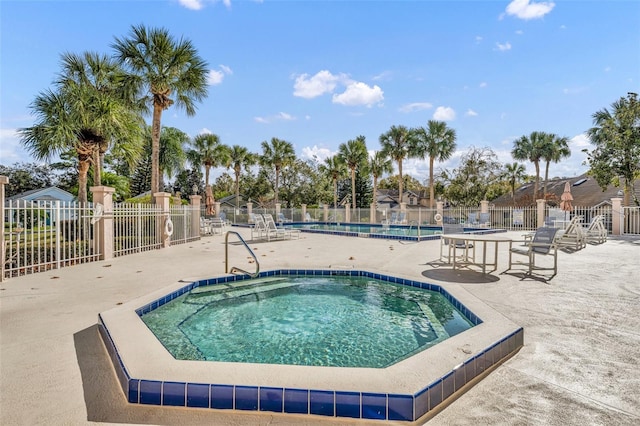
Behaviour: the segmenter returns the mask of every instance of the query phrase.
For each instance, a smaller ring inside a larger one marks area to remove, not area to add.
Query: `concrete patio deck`
[[[410,242],[321,235],[303,233],[299,240],[250,242],[260,261],[261,270],[285,268],[371,268],[440,284],[447,288],[461,288],[525,329],[525,345],[518,353],[429,420],[428,425],[522,424],[533,425],[640,425],[640,257],[640,238],[615,239],[572,253],[559,252],[559,272],[549,283],[501,273],[507,266],[507,246],[500,246],[498,271],[488,275],[428,265],[439,256],[439,241]],[[224,274],[224,236],[217,235],[184,245],[7,280],[0,284],[0,425],[160,424],[165,425],[259,425],[384,424],[388,422],[338,419],[316,416],[297,416],[268,413],[221,411],[133,405],[126,403],[97,330],[97,314],[183,279],[207,278]],[[246,251],[238,245],[230,246],[230,264],[252,271]],[[249,229],[234,228],[250,239]],[[506,233],[518,240],[520,233]]]

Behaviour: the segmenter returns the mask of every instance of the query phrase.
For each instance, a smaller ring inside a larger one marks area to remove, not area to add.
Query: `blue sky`
[[[300,158],[324,158],[337,152],[339,144],[364,134],[370,151],[379,150],[379,136],[393,125],[426,126],[428,119],[443,120],[457,132],[458,153],[451,160],[436,165],[436,169],[454,167],[469,147],[491,147],[502,162],[513,162],[510,153],[514,140],[535,130],[555,133],[570,138],[571,158],[551,167],[550,175],[572,177],[585,172],[583,148],[591,148],[584,133],[592,124],[592,114],[632,91],[640,92],[640,2],[636,1],[360,1],[215,1],[201,0],[83,1],[1,1],[0,6],[0,164],[33,161],[20,145],[16,129],[33,125],[29,105],[39,92],[49,88],[59,70],[61,52],[110,52],[114,38],[127,36],[133,24],[167,28],[173,36],[189,38],[210,66],[208,99],[199,104],[195,118],[173,107],[163,113],[162,124],[179,128],[193,137],[202,132],[215,132],[226,145],[240,144],[260,153],[260,142],[276,137],[291,142]],[[428,161],[410,160],[403,165],[403,171],[422,181],[428,176]],[[532,164],[526,164],[528,173],[535,173]]]

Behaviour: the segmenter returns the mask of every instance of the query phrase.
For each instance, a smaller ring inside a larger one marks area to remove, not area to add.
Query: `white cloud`
[[[488,86],[488,83],[484,82],[481,82],[479,85],[480,88],[484,88]]]
[[[205,0],[178,0],[179,4],[180,4],[186,8],[192,10],[201,10],[204,6]],[[223,0],[221,1],[227,9],[231,9],[231,0]],[[209,0],[209,2],[214,3],[218,2],[218,0]]]
[[[297,77],[294,84],[294,96],[309,99],[317,97],[327,93],[332,93],[340,80],[347,78],[343,75],[334,75],[330,72],[326,70],[322,70],[311,77],[306,73]]]
[[[382,89],[379,86],[375,85],[371,87],[362,82],[353,82],[348,84],[346,90],[341,94],[333,94],[332,103],[336,103],[349,106],[360,105],[366,105],[368,108],[375,104],[380,104],[384,98]]]
[[[318,147],[316,144],[312,147],[304,147],[302,150],[301,157],[304,159],[316,159],[320,162],[323,162],[325,158],[331,157],[336,154],[330,150],[326,148]]]
[[[217,85],[221,83],[224,78],[224,73],[220,71],[214,70],[210,70],[207,79],[207,83],[210,85]]]
[[[555,7],[555,3],[551,2],[532,2],[529,0],[514,0],[506,7],[506,14],[522,19],[526,20],[542,18],[547,14]]]
[[[433,105],[427,102],[418,102],[416,103],[412,103],[403,105],[399,109],[400,112],[407,113],[429,109],[433,107]]]
[[[279,112],[278,114],[272,116],[264,117],[254,117],[254,121],[259,122],[257,123],[268,124],[277,121],[292,121],[297,119],[293,116],[287,113],[283,112]]]
[[[518,35],[522,35],[525,33],[521,30],[517,30],[514,32]]]
[[[203,128],[199,133],[200,134],[213,134],[213,132],[207,128]]]
[[[496,42],[496,44],[497,50],[502,51],[506,51],[510,50],[512,46],[511,45],[509,42],[502,44],[498,42]]]
[[[480,44],[482,42],[483,38],[482,36],[476,36],[475,39],[476,44]]]
[[[215,70],[210,70],[208,74],[207,81],[208,85],[217,85],[221,83],[226,75],[230,75],[234,73],[229,66],[224,65],[220,65],[221,71]]]
[[[199,10],[203,8],[203,2],[200,0],[178,0],[181,5],[189,9],[194,10]]]
[[[381,80],[387,81],[391,79],[392,73],[389,71],[385,71],[377,75],[372,78],[373,81],[383,81]]]
[[[610,66],[606,66],[608,67],[605,67],[604,71],[606,72],[610,72],[612,68]]]
[[[466,113],[464,114],[467,116],[471,116],[473,117],[478,116],[478,113],[471,109],[468,109]]]
[[[450,121],[454,120],[456,115],[455,111],[452,108],[448,107],[441,106],[437,107],[433,115],[433,119],[435,120],[444,121]]]

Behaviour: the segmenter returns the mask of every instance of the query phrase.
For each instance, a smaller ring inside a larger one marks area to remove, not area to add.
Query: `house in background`
[[[76,196],[66,191],[54,186],[46,188],[30,190],[10,197],[5,200],[13,203],[22,200],[31,202],[36,201],[42,201],[51,202],[55,201],[70,202],[76,201]]]
[[[594,178],[585,174],[576,177],[552,179],[547,182],[547,204],[551,207],[559,207],[566,182],[570,182],[571,194],[573,198],[572,205],[579,208],[580,207],[591,208],[611,205],[611,198],[623,197],[622,187],[610,186],[603,191]],[[538,197],[534,197],[534,182],[525,184],[515,190],[515,203],[510,193],[506,194],[491,201],[491,204],[496,207],[519,207],[532,206],[536,205],[536,198],[543,198],[544,194],[544,181],[540,180]],[[635,181],[636,196],[640,197],[640,180]]]

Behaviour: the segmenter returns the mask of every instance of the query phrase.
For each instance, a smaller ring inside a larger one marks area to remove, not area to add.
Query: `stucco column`
[[[326,222],[328,221],[329,213],[329,206],[326,204],[325,203],[323,210],[323,221]]]
[[[305,221],[306,214],[307,210],[307,205],[305,204],[301,204],[301,221]]]
[[[376,204],[374,203],[373,202],[370,206],[370,223],[373,224],[377,222],[376,211]]]
[[[624,232],[624,215],[622,203],[624,198],[611,198],[612,208],[612,235],[622,235]]]
[[[199,195],[190,195],[191,215],[191,236],[195,237],[196,236],[200,236],[200,221],[201,205],[201,201],[202,197]]]
[[[156,206],[160,206],[161,212],[157,222],[157,231],[161,241],[161,247],[166,248],[170,247],[171,236],[167,235],[165,231],[167,226],[166,223],[171,220],[170,217],[170,203],[171,193],[159,192],[153,194]]]
[[[444,208],[444,202],[442,201],[437,201],[436,204],[436,214],[439,214],[440,216],[441,217],[445,217],[443,216]],[[440,225],[442,224],[442,220],[438,221],[435,222]]]
[[[489,201],[487,200],[482,200],[480,204],[480,212],[483,213],[488,213],[489,211]]]
[[[279,215],[281,212],[281,203],[276,203],[275,206],[275,218],[276,222]]]
[[[546,201],[543,199],[538,199],[537,201],[536,199],[537,207],[537,228],[543,227],[544,225],[545,213]]]
[[[1,239],[0,254],[0,281],[1,283],[4,279],[5,264],[6,254],[5,235],[4,233],[5,229],[4,225],[5,211],[4,213],[5,197],[5,187],[9,182],[8,176],[0,176],[0,218],[2,218],[3,224],[0,230]]]
[[[94,239],[97,243],[101,260],[108,260],[113,258],[114,245],[113,208],[113,196],[115,189],[111,187],[101,186],[90,187],[90,191],[93,195],[94,206],[100,203],[103,207],[102,218],[95,223],[94,228]]]
[[[247,210],[247,214],[250,216],[252,214],[253,204],[252,202],[248,202],[246,205]]]
[[[221,203],[216,201],[214,204],[215,215],[219,217],[221,212]]]
[[[345,206],[345,221],[346,223],[350,223],[351,221],[351,215],[350,206],[351,205],[347,204]]]

